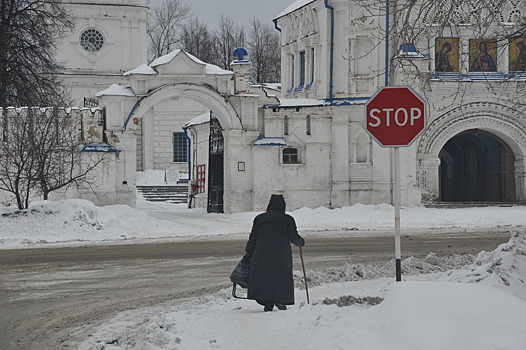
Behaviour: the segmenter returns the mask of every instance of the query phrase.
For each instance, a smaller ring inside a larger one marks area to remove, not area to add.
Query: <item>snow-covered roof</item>
[[[297,0],[291,4],[287,7],[279,14],[274,18],[277,19],[297,10],[317,0]]]
[[[112,84],[111,86],[104,90],[99,92],[95,95],[96,97],[105,96],[136,96],[132,89],[130,87],[126,87],[116,84]]]
[[[181,53],[183,53],[195,62],[199,64],[205,65],[205,73],[212,75],[233,75],[233,72],[223,69],[215,65],[209,64],[202,61],[196,57],[180,49],[177,49],[169,53],[154,60],[150,65],[153,69],[154,67],[168,63]]]
[[[189,126],[196,125],[204,124],[210,122],[210,113],[205,113],[203,114],[198,116],[192,119],[185,124],[185,126]]]
[[[287,107],[306,106],[320,106],[325,104],[325,100],[314,99],[300,98],[296,98],[294,99],[280,99],[280,106],[283,107]]]
[[[141,64],[141,65],[134,69],[126,72],[122,75],[125,76],[137,74],[148,75],[154,75],[158,74],[153,68],[145,64]]]
[[[257,139],[251,144],[254,146],[285,146],[286,142],[285,138],[281,137],[261,137]]]
[[[114,153],[119,151],[111,145],[103,144],[90,144],[88,145],[84,145],[84,146],[81,150],[81,152],[100,152],[107,153],[109,152]]]
[[[279,99],[280,103],[276,105],[266,105],[263,107],[270,108],[282,108],[305,107],[328,106],[335,106],[362,105],[368,101],[369,97],[354,97],[352,98],[337,98],[332,100],[322,99],[293,98],[285,99]]]

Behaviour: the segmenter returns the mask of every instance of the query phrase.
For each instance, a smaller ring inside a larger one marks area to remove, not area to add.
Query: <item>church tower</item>
[[[57,60],[62,67],[64,84],[70,89],[75,105],[82,106],[85,98],[91,98],[99,91],[103,90],[108,86],[121,80],[122,73],[133,69],[147,61],[147,0],[73,0],[63,2],[74,19],[75,27],[69,36],[64,39],[59,47]]]

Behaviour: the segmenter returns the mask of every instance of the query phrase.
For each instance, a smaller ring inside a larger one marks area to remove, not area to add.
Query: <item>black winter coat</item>
[[[267,211],[257,216],[254,220],[250,236],[245,249],[247,254],[251,255],[251,259],[248,289],[248,298],[275,302],[290,305],[294,304],[294,289],[292,267],[293,269],[292,252],[290,242],[300,247],[305,244],[304,239],[298,234],[296,224],[293,217],[285,213],[285,201],[281,195],[272,195]]]

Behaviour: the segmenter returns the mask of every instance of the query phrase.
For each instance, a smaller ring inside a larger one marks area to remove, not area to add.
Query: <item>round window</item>
[[[83,31],[80,36],[80,43],[83,49],[89,52],[95,52],[99,51],[103,47],[104,41],[104,36],[100,31],[96,29],[91,28]]]

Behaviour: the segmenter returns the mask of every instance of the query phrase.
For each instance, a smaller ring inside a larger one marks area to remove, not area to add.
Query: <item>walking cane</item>
[[[307,283],[307,279],[306,274],[304,261],[302,251],[302,247],[300,246],[299,248],[301,261],[302,265],[305,286],[307,299],[307,303],[310,304],[308,288]]]

